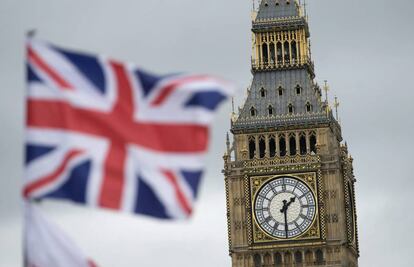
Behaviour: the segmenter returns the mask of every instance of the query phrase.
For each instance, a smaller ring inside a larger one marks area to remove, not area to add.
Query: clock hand
[[[290,205],[294,202],[295,202],[296,197],[292,197],[288,203],[287,200],[283,200],[283,206],[281,210],[279,211],[282,213],[284,213],[285,227],[286,238],[288,238],[288,228],[287,215],[287,211]]]
[[[286,212],[284,211],[287,210],[287,200],[283,200],[283,206],[281,210],[279,211],[282,213]]]
[[[295,202],[296,197],[292,197],[288,203],[287,200],[283,200],[283,206],[281,210],[279,211],[282,213],[284,213],[293,202]]]
[[[289,205],[287,201],[288,200],[283,200],[283,206],[281,210],[279,211],[284,214],[285,228],[286,239],[287,237],[288,239],[288,231],[287,214],[287,210]]]
[[[288,229],[287,214],[287,207],[284,211],[285,228],[285,233],[287,239],[288,237]]]
[[[286,209],[294,202],[295,202],[296,197],[293,197],[291,198],[289,203],[287,203],[287,208]]]

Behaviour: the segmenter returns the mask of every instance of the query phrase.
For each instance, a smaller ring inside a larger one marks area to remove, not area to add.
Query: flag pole
[[[23,259],[23,266],[25,267],[29,267],[29,265],[27,255],[26,237],[27,219],[26,213],[27,213],[26,209],[27,209],[26,205],[27,205],[26,201],[29,201],[24,199],[23,200],[23,224],[23,230],[22,241],[23,249],[22,247]],[[34,37],[36,35],[37,31],[35,28],[28,30],[26,33],[26,39],[30,39]]]
[[[27,252],[26,239],[27,215],[26,216],[27,211],[26,208],[27,210],[26,204],[27,206],[26,200],[23,199],[23,228],[22,243],[23,249],[22,247],[23,259],[23,266],[25,267],[29,267],[28,263]]]

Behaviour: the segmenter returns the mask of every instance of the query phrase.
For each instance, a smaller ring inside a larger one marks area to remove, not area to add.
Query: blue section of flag
[[[138,185],[136,204],[135,208],[135,212],[141,214],[156,217],[162,219],[170,219],[166,212],[164,205],[160,201],[152,189],[142,178],[138,177]]]
[[[141,70],[137,70],[134,72],[137,77],[138,81],[140,81],[144,94],[144,96],[148,96],[149,93],[154,89],[156,84],[161,80],[161,77],[160,77],[153,75]]]
[[[72,64],[76,66],[76,67],[83,75],[86,78],[95,85],[95,86],[100,92],[105,93],[106,91],[105,75],[101,65],[97,58],[93,56],[77,53],[70,52],[58,48],[54,48],[64,55]]]
[[[137,79],[141,84],[142,89],[144,94],[144,97],[146,97],[156,88],[158,83],[164,79],[167,78],[179,75],[180,74],[170,74],[162,76],[158,76],[142,70],[143,69],[138,69],[140,70],[135,70],[134,73]]]
[[[37,158],[47,154],[55,149],[55,147],[48,146],[44,146],[28,144],[26,146],[26,156],[25,160],[26,164],[30,163],[33,160]]]
[[[182,171],[181,173],[184,178],[192,190],[195,198],[197,197],[200,183],[202,177],[203,171]]]
[[[225,95],[221,93],[216,90],[210,90],[208,91],[194,93],[192,97],[188,100],[185,106],[190,107],[200,107],[213,111],[218,107],[220,103],[226,99],[226,95]]]
[[[33,82],[42,82],[41,80],[33,70],[31,66],[28,63],[27,66],[27,77],[28,81]]]
[[[75,202],[80,203],[86,203],[86,197],[87,185],[89,177],[89,174],[92,162],[88,160],[88,161],[82,163],[73,168],[71,172],[67,181],[60,187],[56,191],[52,192],[45,197],[55,198],[60,199],[69,199]]]

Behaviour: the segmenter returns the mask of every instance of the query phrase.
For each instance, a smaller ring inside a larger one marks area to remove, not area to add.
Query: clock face
[[[291,177],[280,177],[271,180],[262,186],[257,193],[254,204],[254,213],[259,226],[269,235],[276,238],[285,239],[295,238],[306,232],[312,224],[316,215],[316,201],[313,193],[306,184],[298,179]]]

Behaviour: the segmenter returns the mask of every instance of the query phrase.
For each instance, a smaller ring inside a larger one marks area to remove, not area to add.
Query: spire
[[[230,144],[229,134],[227,131],[226,136],[226,143],[228,147]]]
[[[226,136],[226,151],[227,155],[230,155],[231,150],[230,143],[229,133],[227,131]]]
[[[260,4],[256,20],[277,19],[291,17],[300,17],[300,7],[296,0],[262,0]]]
[[[336,115],[336,119],[338,122],[339,118],[338,113],[338,108],[340,104],[338,100],[338,98],[336,95],[334,99],[334,104]]]
[[[324,84],[323,90],[325,91],[325,99],[327,105],[328,103],[328,97],[329,87],[327,79],[326,81],[325,79]]]
[[[305,18],[308,18],[307,11],[307,5],[306,0],[304,0],[303,5],[304,14]]]

